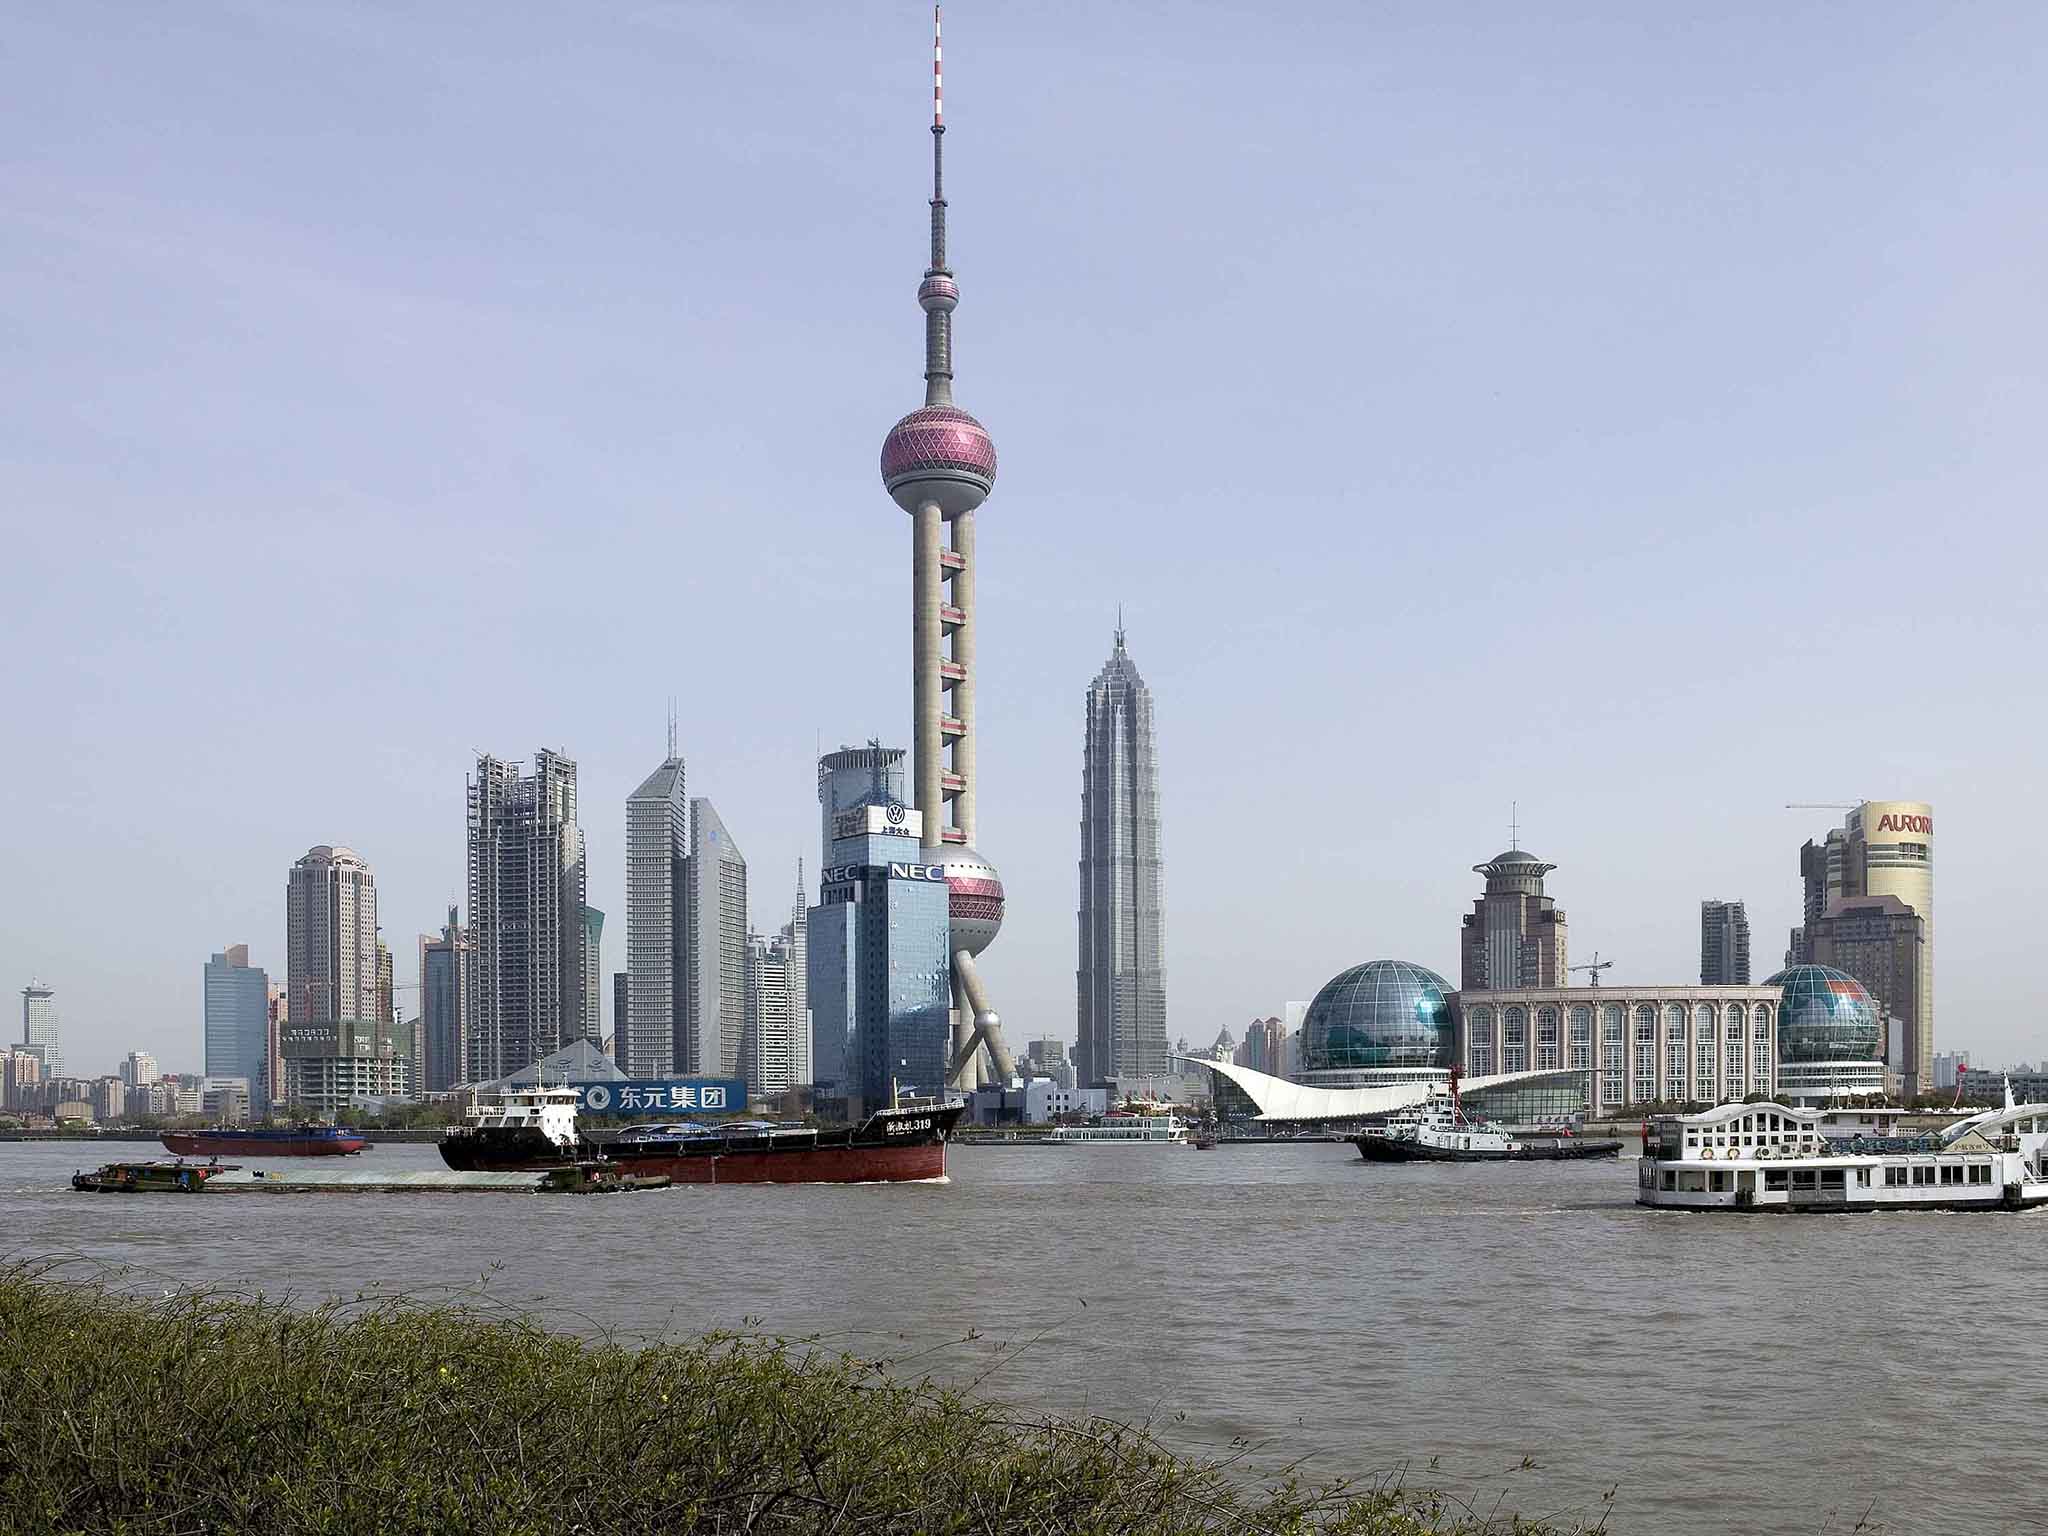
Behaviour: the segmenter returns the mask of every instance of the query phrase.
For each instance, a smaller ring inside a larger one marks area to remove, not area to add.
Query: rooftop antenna
[[[675,697],[671,695],[669,702],[667,729],[667,758],[674,761],[677,755],[677,714]]]
[[[1510,849],[1519,849],[1518,802],[1511,801],[1511,836]]]
[[[1115,648],[1119,651],[1125,650],[1125,631],[1123,605],[1119,602],[1117,608],[1117,623],[1115,633]]]

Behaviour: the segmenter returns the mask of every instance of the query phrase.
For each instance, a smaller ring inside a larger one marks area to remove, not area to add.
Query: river
[[[1027,1407],[1149,1419],[1178,1448],[1224,1454],[1246,1441],[1254,1468],[1305,1457],[1311,1475],[1365,1477],[1391,1472],[1530,1514],[1610,1515],[1616,1533],[1849,1532],[2034,1532],[2048,1527],[2048,1486],[2040,1479],[2048,1216],[1898,1213],[1805,1218],[1648,1212],[1633,1205],[1633,1162],[1512,1167],[1366,1165],[1343,1143],[1187,1148],[953,1149],[948,1185],[683,1188],[605,1199],[423,1194],[85,1197],[65,1183],[82,1158],[144,1155],[143,1145],[0,1144],[0,1252],[120,1265],[129,1286],[219,1285],[310,1298],[368,1290],[482,1292],[564,1328],[602,1327],[642,1336],[748,1326],[902,1360]],[[438,1167],[431,1146],[380,1146],[352,1167]]]

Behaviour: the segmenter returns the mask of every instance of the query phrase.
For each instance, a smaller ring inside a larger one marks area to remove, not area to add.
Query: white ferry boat
[[[1190,1144],[1189,1123],[1169,1112],[1165,1114],[1109,1114],[1094,1126],[1057,1126],[1045,1136],[1045,1142],[1050,1145]]]
[[[1695,1115],[1659,1116],[1648,1123],[1636,1202],[1647,1206],[1702,1210],[1831,1211],[2025,1209],[2048,1204],[2048,1102],[2014,1106],[2008,1089],[2004,1108],[1976,1113],[1929,1134],[1825,1136],[1822,1124],[1826,1110],[1789,1108],[1775,1103],[1729,1104]]]

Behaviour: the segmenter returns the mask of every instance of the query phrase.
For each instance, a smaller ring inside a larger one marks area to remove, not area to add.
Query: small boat
[[[76,1171],[71,1180],[73,1190],[84,1192],[156,1193],[196,1193],[202,1191],[207,1181],[217,1174],[235,1170],[240,1166],[215,1162],[193,1163],[157,1159],[111,1162],[90,1173]]]
[[[1218,1144],[1218,1138],[1213,1132],[1205,1130],[1195,1134],[1192,1144],[1196,1150],[1214,1150]]]
[[[160,1138],[166,1149],[182,1157],[234,1155],[253,1157],[294,1157],[350,1155],[362,1152],[368,1143],[362,1136],[344,1127],[306,1123],[298,1126],[260,1126],[245,1128],[206,1128],[189,1131],[164,1131]]]
[[[674,1180],[664,1174],[635,1174],[623,1172],[615,1165],[601,1162],[582,1162],[571,1166],[551,1169],[543,1174],[537,1187],[540,1192],[587,1194],[634,1191],[669,1187]]]
[[[1189,1124],[1170,1112],[1163,1114],[1113,1113],[1102,1116],[1099,1124],[1088,1126],[1056,1126],[1043,1138],[1046,1145],[1113,1145],[1153,1144],[1189,1145]]]

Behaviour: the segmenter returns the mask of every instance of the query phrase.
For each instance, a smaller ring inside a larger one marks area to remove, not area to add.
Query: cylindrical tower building
[[[930,202],[930,260],[917,294],[925,319],[925,402],[888,431],[879,466],[887,490],[912,521],[914,750],[913,782],[929,862],[945,865],[951,891],[954,998],[952,1086],[974,1087],[979,1044],[987,1047],[1000,1076],[1007,1080],[1011,1061],[971,961],[1001,924],[1002,888],[994,867],[975,850],[975,645],[974,514],[993,489],[996,467],[995,447],[985,427],[953,403],[951,325],[960,292],[946,258],[940,15],[934,7],[933,193]]]

